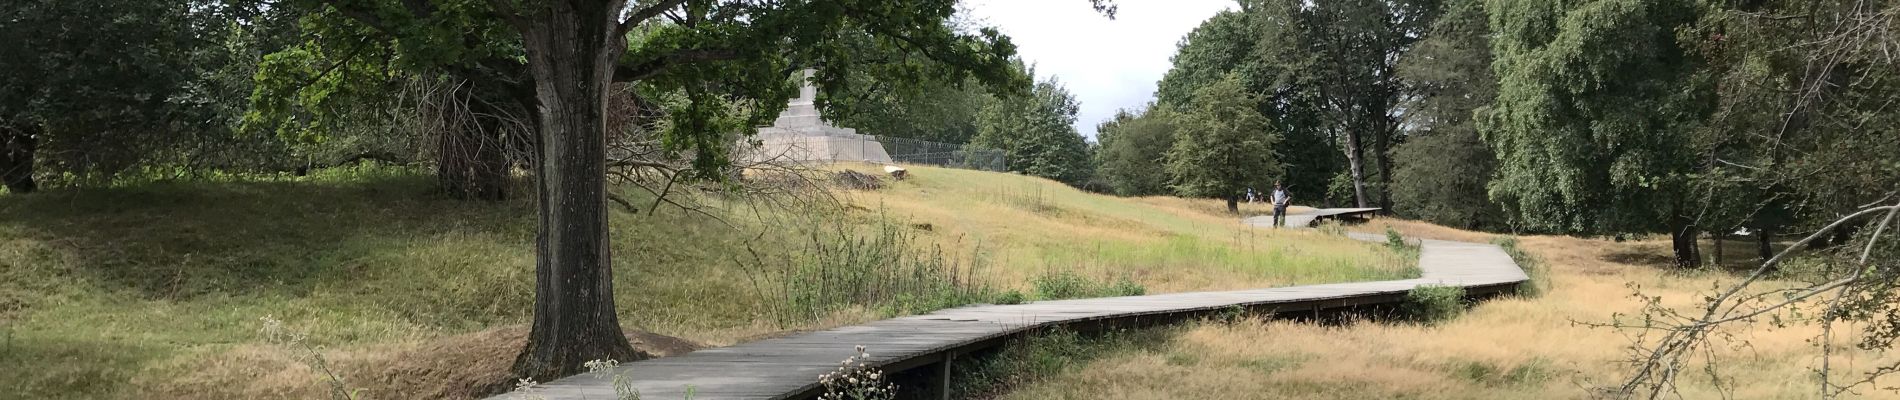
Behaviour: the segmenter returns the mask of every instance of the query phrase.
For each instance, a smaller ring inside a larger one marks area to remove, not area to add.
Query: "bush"
[[[1519,285],[1516,290],[1516,294],[1526,297],[1539,297],[1549,289],[1550,281],[1545,267],[1539,259],[1523,250],[1519,245],[1517,238],[1512,236],[1504,236],[1493,240],[1493,244],[1500,246],[1529,277],[1529,281]]]
[[[1436,285],[1421,285],[1409,291],[1401,307],[1401,311],[1406,319],[1422,324],[1433,325],[1454,319],[1464,312],[1464,300],[1465,292],[1464,287]]]
[[[1403,238],[1402,235],[1392,228],[1388,227],[1385,232],[1387,243],[1386,241],[1387,246],[1397,250],[1404,250],[1408,247]]]
[[[1021,304],[1027,301],[1026,296],[1020,291],[1012,289],[999,295],[995,301],[995,304],[1010,305],[1017,304]]]

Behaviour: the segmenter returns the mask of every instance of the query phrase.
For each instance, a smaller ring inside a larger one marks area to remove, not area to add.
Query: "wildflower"
[[[589,373],[597,377],[604,378],[610,375],[614,369],[618,366],[618,361],[611,359],[605,359],[603,360],[593,360],[585,362],[583,366],[587,369]]]

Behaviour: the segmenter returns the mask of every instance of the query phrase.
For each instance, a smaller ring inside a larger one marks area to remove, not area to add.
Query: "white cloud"
[[[1236,8],[1233,0],[1116,0],[1119,10],[1115,19],[1111,20],[1093,10],[1088,0],[968,0],[967,4],[972,15],[1010,36],[1024,59],[1035,65],[1038,77],[1056,76],[1075,96],[1080,104],[1076,128],[1090,138],[1094,137],[1097,124],[1112,117],[1117,109],[1139,107],[1153,99],[1155,84],[1171,66],[1169,59],[1175,52],[1176,43],[1195,27],[1221,10]]]

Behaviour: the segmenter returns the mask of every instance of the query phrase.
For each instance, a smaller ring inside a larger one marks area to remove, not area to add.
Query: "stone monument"
[[[786,108],[777,118],[772,126],[759,128],[755,139],[761,144],[746,157],[751,161],[784,161],[814,163],[839,162],[863,162],[881,164],[893,164],[892,159],[876,137],[857,133],[855,129],[835,126],[822,119],[814,104],[816,91],[811,82],[813,70],[803,70],[799,96],[791,100]]]

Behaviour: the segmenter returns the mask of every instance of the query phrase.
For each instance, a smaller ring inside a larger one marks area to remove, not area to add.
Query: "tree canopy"
[[[1080,185],[1094,174],[1087,142],[1074,127],[1078,106],[1073,95],[1056,80],[1049,78],[1038,82],[1028,94],[1002,97],[985,105],[977,118],[978,134],[970,143],[1003,150],[1007,158],[1009,170],[1035,176],[1052,179],[1072,185]]]
[[[1489,200],[1486,187],[1495,173],[1496,155],[1482,138],[1473,119],[1477,110],[1495,101],[1497,81],[1492,73],[1488,23],[1483,0],[1453,0],[1432,27],[1431,33],[1404,55],[1397,72],[1411,94],[1404,105],[1405,142],[1397,146],[1393,155],[1392,191],[1394,212],[1402,216],[1470,229],[1501,230],[1507,228],[1502,210]]]
[[[1498,178],[1490,184],[1490,194],[1523,225],[1535,229],[1575,233],[1601,233],[1667,231],[1677,234],[1679,262],[1694,264],[1694,223],[1686,215],[1697,206],[1687,201],[1688,178],[1708,163],[1691,147],[1691,135],[1708,116],[1713,98],[1701,57],[1678,42],[1678,32],[1687,30],[1697,19],[1697,5],[1687,1],[1601,0],[1574,7],[1556,7],[1541,1],[1492,1],[1494,68],[1499,78],[1497,102],[1479,119],[1487,141],[1498,149]]]
[[[1182,195],[1235,199],[1249,186],[1265,189],[1282,173],[1273,150],[1280,139],[1265,117],[1256,112],[1258,98],[1247,91],[1238,77],[1229,77],[1198,90],[1195,94],[1197,105],[1174,118],[1178,130],[1173,145],[1167,154],[1169,159],[1166,167],[1172,177],[1172,187]]]
[[[1167,153],[1173,146],[1178,129],[1169,110],[1152,107],[1134,112],[1119,110],[1115,119],[1101,124],[1098,129],[1098,140],[1100,147],[1097,153],[1098,174],[1115,194],[1126,196],[1142,196],[1170,194],[1168,170],[1159,167],[1167,164]]]

